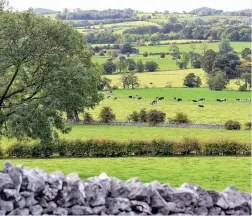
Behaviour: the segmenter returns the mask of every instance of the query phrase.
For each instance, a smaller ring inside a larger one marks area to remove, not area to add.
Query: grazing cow
[[[205,98],[201,98],[197,101],[205,101]]]
[[[217,102],[222,102],[222,100],[220,99],[216,99]]]
[[[249,98],[248,101],[251,101],[251,98]]]
[[[151,82],[148,84],[153,85],[153,83]]]
[[[161,101],[159,100],[164,100],[164,97],[159,97],[158,100]]]
[[[132,96],[127,96],[131,99],[134,97]]]
[[[204,105],[197,105],[201,108],[204,108]]]
[[[176,100],[176,97],[173,97],[169,100]]]
[[[143,98],[141,97],[136,98],[139,100],[140,100]]]
[[[110,98],[110,96],[107,96],[107,98]]]
[[[241,102],[241,99],[240,98],[236,98],[236,101]]]
[[[196,100],[191,100],[195,103],[199,101]]]
[[[115,97],[114,100],[117,100],[119,98]]]
[[[150,105],[154,105],[157,104],[157,101],[155,100],[151,102]]]
[[[227,102],[229,100],[227,99],[222,99],[222,102]]]
[[[178,98],[177,101],[178,102],[182,102],[182,98]]]

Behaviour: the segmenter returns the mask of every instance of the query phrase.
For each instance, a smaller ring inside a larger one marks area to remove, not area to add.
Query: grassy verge
[[[72,132],[66,135],[62,135],[62,138],[71,139],[95,139],[99,138],[106,139],[123,140],[123,141],[131,139],[138,140],[166,139],[171,140],[178,140],[184,137],[195,137],[200,140],[223,139],[235,140],[243,142],[250,142],[250,131],[240,130],[242,131],[233,131],[214,129],[204,129],[182,128],[175,128],[153,127],[129,126],[115,126],[93,125],[72,125]]]
[[[221,191],[229,185],[233,185],[239,188],[240,190],[249,192],[251,189],[251,161],[249,157],[196,157],[192,158],[188,157],[171,158],[151,157],[145,157],[141,158],[109,158],[99,159],[95,158],[85,159],[40,159],[10,160],[15,164],[23,164],[24,166],[39,167],[46,171],[51,172],[59,170],[66,174],[77,171],[82,179],[98,175],[105,171],[108,175],[117,177],[124,180],[133,177],[139,177],[142,181],[147,182],[157,180],[161,182],[168,183],[178,188],[182,183],[189,182],[198,184],[207,189],[212,189]],[[3,167],[5,161],[1,160],[0,166]]]

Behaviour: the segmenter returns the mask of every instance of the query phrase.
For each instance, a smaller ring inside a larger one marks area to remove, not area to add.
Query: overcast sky
[[[131,8],[133,9],[151,12],[156,10],[159,11],[164,11],[164,10],[181,12],[179,11],[189,11],[196,8],[203,7],[209,7],[217,9],[221,9],[226,11],[246,9],[251,7],[251,0],[89,0],[91,1],[85,0],[9,0],[11,6],[19,10],[24,10],[30,8],[46,8],[55,10],[60,11],[64,8],[69,8],[93,9],[101,10],[110,8],[115,9]]]

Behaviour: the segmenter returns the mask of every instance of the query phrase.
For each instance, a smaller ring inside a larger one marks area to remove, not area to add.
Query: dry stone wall
[[[179,188],[174,188],[167,184],[162,184],[156,181],[149,183],[143,183],[137,178],[130,179],[125,182],[113,177],[109,177],[105,174],[95,177],[90,178],[85,181],[81,181],[78,175],[73,173],[65,176],[61,172],[47,173],[39,169],[35,169],[25,168],[21,166],[14,166],[7,161],[3,170],[0,174],[0,215],[156,215],[154,214],[163,215],[251,215],[251,194],[242,192],[232,186],[227,188],[223,192],[211,191],[205,190],[199,186],[193,184],[185,183]]]

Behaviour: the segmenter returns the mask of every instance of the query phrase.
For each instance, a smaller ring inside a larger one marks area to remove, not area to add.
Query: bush
[[[239,85],[238,91],[247,91],[247,88],[245,84],[240,86]]]
[[[101,121],[105,123],[109,123],[115,120],[115,115],[110,107],[103,107],[99,115]]]
[[[143,57],[147,57],[148,56],[148,52],[146,50],[143,54]]]
[[[140,119],[139,114],[138,112],[134,111],[128,116],[128,120],[131,121],[135,122],[139,122]]]
[[[165,58],[165,53],[161,53],[160,58]]]
[[[166,113],[160,111],[154,110],[152,110],[148,112],[148,118],[147,116],[148,122],[152,125],[157,125],[155,124],[161,123],[165,121]]]
[[[172,81],[167,81],[165,87],[166,88],[172,88]]]
[[[199,76],[195,76],[195,74],[193,73],[189,73],[184,79],[184,86],[191,88],[196,87],[200,87],[202,83],[200,78]]]
[[[244,129],[247,130],[251,130],[251,122],[247,122],[246,124],[245,122]]]
[[[146,71],[151,72],[155,72],[159,67],[159,66],[156,62],[152,61],[147,61],[144,66]]]
[[[112,90],[117,90],[119,87],[117,85],[113,85],[112,88]]]
[[[86,112],[84,114],[84,122],[88,122],[89,123],[94,121],[92,115],[90,113]]]
[[[148,120],[148,114],[146,110],[147,109],[141,109],[139,115],[140,121],[143,122],[147,122]]]
[[[226,128],[224,129],[231,130],[240,130],[241,128],[241,124],[237,121],[230,120],[226,121],[224,127]]]
[[[100,51],[99,54],[99,56],[105,56],[105,55],[104,51]]]
[[[201,146],[198,140],[195,138],[184,137],[181,141],[175,143],[174,148],[174,154],[188,155],[192,153],[197,154],[200,152],[201,148]]]
[[[174,118],[170,119],[170,121],[168,122],[173,123],[190,123],[190,121],[187,115],[188,114],[186,114],[182,112],[177,112]]]

